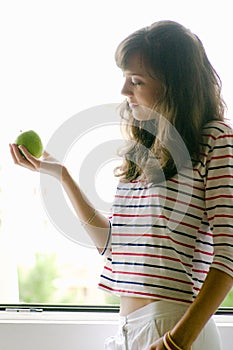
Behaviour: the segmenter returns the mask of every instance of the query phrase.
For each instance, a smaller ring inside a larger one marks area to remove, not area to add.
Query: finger
[[[37,170],[38,165],[33,158],[34,158],[26,149],[25,147],[16,145],[17,144],[13,144],[10,146],[11,154],[15,164],[25,167],[31,170]]]
[[[15,163],[17,164],[21,161],[21,157],[22,158],[26,159],[25,158],[21,152],[19,150],[18,146],[16,144],[12,144],[11,146],[10,144],[10,148],[11,154]]]
[[[18,147],[20,151],[21,151],[23,155],[26,159],[36,170],[39,169],[40,165],[40,161],[29,152],[25,146],[21,145],[19,146]],[[23,158],[24,159],[22,156],[21,159]],[[20,153],[19,151],[18,153]]]
[[[43,160],[48,161],[54,162],[58,162],[58,160],[52,156],[45,150],[44,150],[43,154],[42,157],[43,155]]]
[[[17,161],[14,150],[13,145],[10,144],[9,146],[10,148],[10,152],[12,157],[15,164],[17,164]]]
[[[42,155],[43,159],[48,160],[46,159],[50,157],[50,154],[45,150],[44,150]]]

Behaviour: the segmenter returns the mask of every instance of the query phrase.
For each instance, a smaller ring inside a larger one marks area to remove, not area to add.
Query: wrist
[[[70,177],[70,175],[66,167],[62,165],[61,170],[61,180],[62,184],[64,184],[68,182]]]
[[[175,341],[172,336],[170,331],[168,331],[163,337],[163,343],[166,350],[191,350],[191,346],[188,345],[184,347],[182,347],[177,343]]]

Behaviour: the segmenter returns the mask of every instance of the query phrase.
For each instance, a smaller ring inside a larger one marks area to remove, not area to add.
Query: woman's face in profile
[[[141,55],[135,54],[129,60],[127,67],[123,72],[124,77],[125,79],[123,87],[121,91],[122,95],[126,96],[129,106],[135,119],[143,121],[148,120],[155,119],[157,115],[153,110],[153,108],[161,98],[162,93],[163,89],[162,85],[159,79],[151,77],[148,73],[141,59]]]

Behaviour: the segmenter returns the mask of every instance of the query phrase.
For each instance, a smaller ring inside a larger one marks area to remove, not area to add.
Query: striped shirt
[[[192,302],[199,291],[211,266],[233,276],[233,128],[221,121],[214,121],[203,127],[202,146],[202,153],[199,161],[193,168],[191,173],[185,168],[169,180],[156,184],[149,184],[143,181],[119,182],[112,208],[111,228],[111,237],[106,257],[106,262],[103,272],[100,277],[99,287],[104,290],[120,296],[132,296],[153,298],[188,303]]]

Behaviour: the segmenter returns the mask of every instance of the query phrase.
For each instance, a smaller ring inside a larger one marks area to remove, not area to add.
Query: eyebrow
[[[139,73],[127,71],[126,72],[125,70],[124,75],[127,74],[132,76],[136,75],[137,76],[144,77],[146,76]]]

